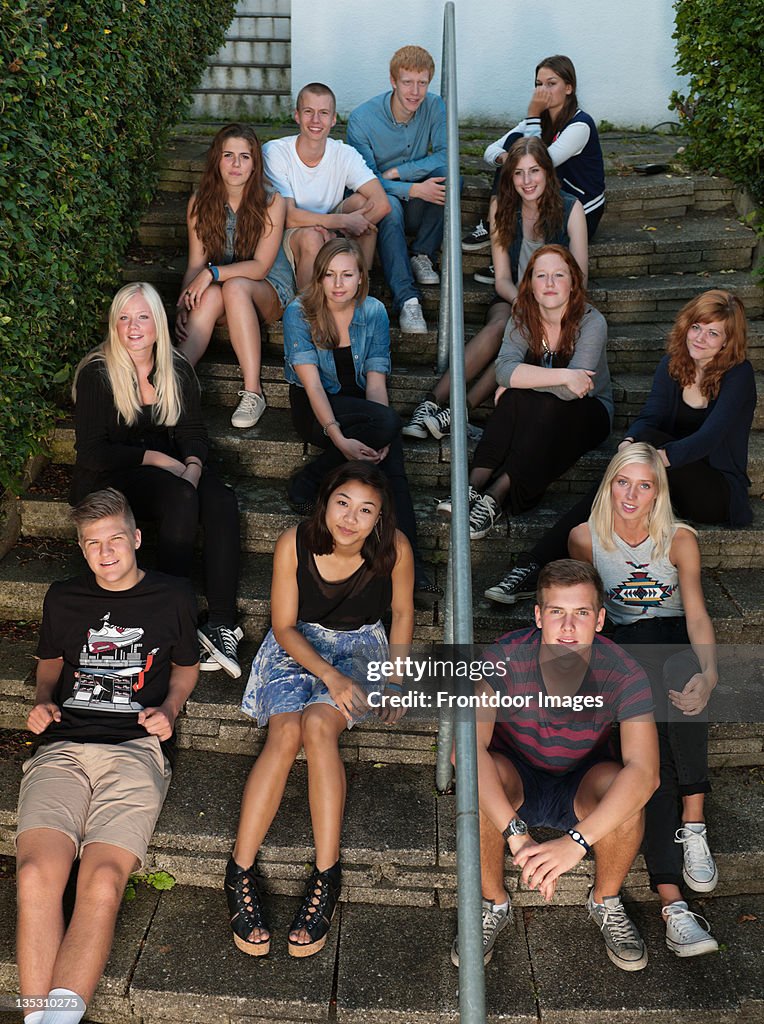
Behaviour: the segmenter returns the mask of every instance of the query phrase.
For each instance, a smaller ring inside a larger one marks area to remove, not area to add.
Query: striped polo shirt
[[[587,669],[575,696],[594,698],[587,703],[595,706],[575,708],[547,707],[548,697],[539,665],[541,630],[535,628],[508,634],[495,642],[488,653],[490,659],[507,662],[507,674],[493,683],[498,694],[513,698],[514,707],[499,707],[490,749],[523,758],[530,765],[554,775],[562,775],[573,770],[592,756],[613,755],[610,743],[612,724],[652,712],[654,706],[649,683],[642,668],[615,643],[599,635],[595,636]]]

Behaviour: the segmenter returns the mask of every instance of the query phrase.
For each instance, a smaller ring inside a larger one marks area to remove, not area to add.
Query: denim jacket
[[[375,298],[367,297],[362,305],[356,306],[349,328],[351,347],[354,362],[356,383],[365,392],[367,372],[376,372],[389,374],[391,370],[389,320],[385,307]],[[312,339],[309,326],[304,317],[300,300],[296,299],[287,308],[283,317],[283,327],[285,355],[285,375],[288,383],[301,386],[295,367],[307,364],[317,366],[323,388],[329,395],[340,392],[340,384],[335,367],[333,351],[317,348]]]

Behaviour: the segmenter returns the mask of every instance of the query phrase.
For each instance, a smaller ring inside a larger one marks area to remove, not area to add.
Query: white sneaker
[[[708,844],[705,823],[686,823],[675,833],[675,842],[683,844],[683,876],[686,883],[693,891],[705,893],[713,891],[718,882],[718,870]]]
[[[451,495],[437,503],[436,512],[450,516],[452,513],[452,500]],[[468,510],[471,512],[473,508],[482,497],[481,493],[471,486],[469,486],[468,495]]]
[[[410,263],[413,275],[418,284],[425,285],[436,285],[440,283],[440,278],[433,266],[430,257],[424,254],[420,254],[410,257]]]
[[[404,302],[399,315],[399,323],[400,329],[403,333],[424,334],[428,333],[428,328],[423,313],[420,301],[416,298],[411,298]]]
[[[425,422],[429,417],[436,415],[439,411],[439,406],[434,402],[430,400],[423,400],[418,404],[413,413],[410,422],[403,427],[402,432],[403,436],[421,439],[426,439],[429,435]]]
[[[687,903],[683,901],[676,901],[662,909],[662,915],[666,924],[666,944],[678,957],[690,957],[718,951],[718,943],[710,934],[710,927],[706,919],[699,915],[689,911]]]
[[[266,409],[266,401],[263,395],[241,389],[238,393],[240,399],[239,403],[231,418],[231,425],[237,428],[248,428],[256,425]]]

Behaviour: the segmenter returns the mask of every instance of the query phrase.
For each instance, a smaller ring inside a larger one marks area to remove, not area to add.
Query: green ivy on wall
[[[764,0],[752,0],[748,3],[730,3],[725,0],[677,0],[676,11],[677,71],[690,77],[687,93],[672,93],[672,106],[678,110],[684,128],[690,136],[688,156],[693,163],[729,178],[747,187],[759,204],[764,202],[764,92],[762,88],[762,62],[764,55]]]
[[[75,361],[99,339],[99,321],[119,281],[120,263],[134,230],[151,197],[157,164],[167,133],[183,112],[191,90],[203,73],[206,56],[218,50],[234,11],[236,0],[0,0],[0,367],[0,484],[13,486],[28,456],[42,449],[53,422],[55,390],[68,384]]]

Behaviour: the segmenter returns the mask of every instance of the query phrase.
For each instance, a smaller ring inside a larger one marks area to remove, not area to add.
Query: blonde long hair
[[[667,473],[662,461],[655,448],[643,441],[630,444],[611,459],[599,488],[592,507],[591,524],[604,550],[614,550],[614,514],[612,498],[612,483],[627,465],[644,464],[652,471],[656,492],[654,503],[648,519],[648,532],[657,558],[664,558],[668,555],[676,528],[682,527],[697,533],[694,529],[675,517],[671,504]]]
[[[152,420],[162,426],[176,426],[182,412],[182,393],[174,361],[184,358],[172,348],[166,313],[159,294],[152,285],[144,282],[127,284],[117,292],[110,306],[107,336],[103,342],[84,357],[76,368],[72,390],[73,401],[77,401],[77,387],[79,375],[86,365],[96,362],[102,363],[110,384],[118,415],[129,427],[136,423],[142,407],[138,378],[132,359],[120,341],[117,332],[118,319],[128,301],[138,293],[142,294],[153,317],[157,334],[154,355],[153,385],[156,392],[156,401],[152,407]]]

